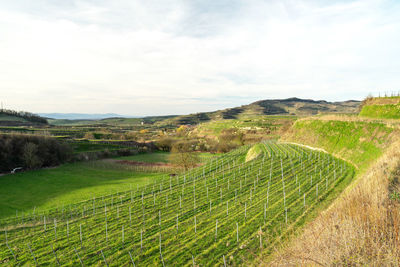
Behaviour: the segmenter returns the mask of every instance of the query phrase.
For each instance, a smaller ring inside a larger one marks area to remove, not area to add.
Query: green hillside
[[[310,146],[323,148],[325,150],[351,162],[359,168],[363,168],[369,165],[373,160],[377,159],[390,144],[393,141],[400,136],[399,130],[385,124],[386,123],[344,120],[326,120],[322,119],[305,119],[296,121],[293,126],[282,138],[282,140],[305,144]]]
[[[44,169],[5,175],[0,178],[0,193],[2,197],[0,200],[0,219],[6,217],[18,214],[21,215],[35,208],[38,212],[59,206],[73,204],[77,202],[89,199],[93,197],[123,190],[128,186],[135,186],[147,183],[158,178],[160,174],[144,172],[143,173],[135,172],[127,168],[119,168],[116,166],[99,162],[95,164],[91,163],[81,163],[65,164],[59,167],[50,169]]]
[[[1,113],[0,114],[0,121],[14,121],[27,122],[27,120],[21,117],[19,117],[7,114]]]
[[[363,102],[363,114],[368,114],[369,119],[362,116],[328,115],[302,119],[295,122],[293,127],[280,139],[323,149],[357,166],[354,181],[327,209],[306,226],[298,236],[286,243],[282,242],[281,250],[277,249],[277,253],[271,257],[264,257],[260,264],[275,266],[313,266],[317,264],[321,266],[399,266],[399,249],[397,236],[392,234],[398,231],[398,218],[400,218],[400,187],[399,183],[400,179],[400,126],[399,121],[385,119],[390,112],[383,114],[383,110],[394,105],[398,105],[399,97],[370,99]]]
[[[0,237],[0,257],[2,265],[102,265],[119,266],[133,264],[140,266],[184,266],[247,265],[255,260],[254,255],[268,254],[274,251],[277,244],[310,219],[337,196],[354,177],[353,166],[324,152],[311,150],[297,145],[270,143],[257,145],[257,150],[265,152],[250,161],[244,161],[250,146],[244,146],[232,152],[209,159],[206,164],[175,177],[165,175],[137,188],[128,186],[123,191],[89,198],[85,201],[73,204],[61,205],[56,209],[19,214],[0,221],[0,231],[5,232]]]
[[[37,125],[45,125],[48,123],[46,119],[35,114],[27,112],[21,111],[17,111],[5,109],[0,109],[0,125],[13,126]]]
[[[400,97],[380,97],[378,98],[369,98],[364,101],[359,115],[363,117],[373,118],[388,119],[400,119]]]

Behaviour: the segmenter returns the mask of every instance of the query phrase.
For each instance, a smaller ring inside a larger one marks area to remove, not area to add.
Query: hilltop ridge
[[[379,119],[400,119],[400,96],[393,96],[391,97],[369,97],[365,99],[362,103],[361,107],[362,107],[359,115],[363,117]]]
[[[16,126],[31,125],[47,125],[48,123],[46,119],[38,115],[29,112],[21,111],[17,111],[5,109],[1,109],[0,112],[0,125]]]
[[[249,104],[236,107],[219,110],[212,112],[203,112],[186,115],[176,116],[169,121],[178,124],[195,124],[212,120],[225,119],[236,119],[247,116],[262,115],[287,115],[306,116],[315,115],[323,113],[358,113],[358,108],[361,102],[356,100],[351,100],[336,102],[330,102],[323,100],[302,99],[294,97],[290,98],[282,99],[260,100]]]

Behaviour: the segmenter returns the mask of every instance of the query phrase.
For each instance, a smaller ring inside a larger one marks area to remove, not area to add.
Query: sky
[[[180,114],[208,111],[247,104],[258,100],[297,97],[319,100],[338,101],[352,99],[360,100],[369,95],[400,90],[400,1],[372,0],[344,1],[322,0],[269,0],[144,0],[1,0],[0,5],[0,99],[5,108],[35,112],[115,113],[134,116]]]

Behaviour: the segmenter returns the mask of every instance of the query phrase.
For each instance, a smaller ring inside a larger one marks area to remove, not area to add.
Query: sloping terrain
[[[259,264],[277,266],[400,266],[400,234],[399,230],[400,214],[400,128],[397,122],[381,120],[377,123],[371,120],[358,119],[354,117],[347,120],[343,117],[333,118],[322,118],[316,119],[306,119],[296,122],[283,139],[318,147],[326,150],[354,163],[358,168],[354,181],[334,203],[313,221],[293,240],[282,240],[281,245],[272,258],[262,257]]]
[[[34,114],[27,112],[18,111],[2,109],[0,111],[0,126],[25,126],[42,125],[46,125],[48,121],[44,118]]]
[[[295,122],[290,130],[283,135],[282,140],[304,144],[325,149],[327,151],[352,163],[359,168],[364,168],[369,165],[371,161],[375,160],[400,136],[398,128],[384,122],[379,122],[350,119],[346,121],[345,117],[339,118],[326,119],[323,117],[318,118],[309,118],[301,119]]]
[[[400,119],[400,97],[379,97],[377,98],[368,98],[365,100],[363,102],[361,111],[359,115],[362,117],[374,118],[385,119]]]
[[[332,200],[354,178],[354,166],[326,153],[290,144],[267,142],[255,146],[249,153],[250,146],[243,146],[226,154],[211,158],[202,166],[176,176],[166,175],[149,183],[108,195],[94,196],[84,201],[69,205],[61,205],[54,209],[28,212],[0,220],[0,231],[5,234],[0,236],[0,265],[59,265],[63,266],[90,265],[124,266],[129,264],[141,266],[222,266],[249,265],[260,252],[271,253],[279,241],[308,220],[310,215],[322,205]]]

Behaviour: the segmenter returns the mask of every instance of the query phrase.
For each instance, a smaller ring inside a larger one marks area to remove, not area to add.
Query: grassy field
[[[22,212],[31,211],[35,207],[39,210],[53,208],[63,204],[66,205],[91,198],[91,197],[126,190],[130,188],[130,186],[134,187],[148,183],[155,179],[159,179],[162,174],[154,173],[143,173],[135,172],[121,168],[110,168],[109,164],[104,168],[99,168],[99,163],[94,166],[90,163],[73,163],[54,168],[30,171],[21,173],[5,175],[0,177],[0,218],[15,215],[17,210],[21,214]]]
[[[38,170],[0,176],[0,194],[2,197],[0,200],[0,218],[14,215],[18,212],[31,211],[35,206],[37,210],[53,208],[64,204],[65,205],[88,199],[94,196],[104,195],[109,193],[127,190],[127,188],[140,186],[158,179],[162,176],[165,176],[165,171],[161,172],[150,172],[158,168],[147,168],[143,171],[113,163],[109,161],[100,160],[94,162],[72,163],[63,165],[55,168]],[[141,162],[153,163],[160,162],[167,163],[170,153],[166,152],[157,152],[153,153],[144,153],[131,156],[114,158],[114,160],[129,160]],[[204,162],[214,155],[209,153],[199,153],[200,160]]]
[[[107,192],[105,196],[89,197],[86,201],[61,207],[55,209],[16,216],[0,222],[2,230],[8,232],[0,238],[0,257],[2,265],[12,264],[32,265],[36,262],[45,265],[77,265],[81,262],[86,265],[108,265],[117,266],[131,264],[150,266],[175,265],[179,266],[198,265],[238,265],[250,262],[261,253],[270,253],[277,242],[305,222],[313,212],[337,195],[351,180],[354,174],[354,168],[342,160],[333,157],[325,153],[294,145],[271,143],[265,143],[261,150],[262,154],[253,160],[245,161],[250,146],[245,146],[226,154],[210,159],[207,164],[175,177],[168,177],[153,179],[153,183],[115,193]]]

